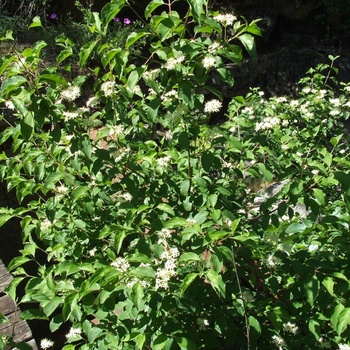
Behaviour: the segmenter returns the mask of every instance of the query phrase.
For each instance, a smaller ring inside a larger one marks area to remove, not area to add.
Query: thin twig
[[[250,327],[247,312],[247,310],[245,298],[243,294],[239,278],[238,274],[237,265],[235,259],[234,253],[233,246],[231,246],[231,251],[232,259],[235,271],[235,274],[239,290],[243,304],[244,312],[244,316],[246,328],[247,348],[247,350],[250,350]]]

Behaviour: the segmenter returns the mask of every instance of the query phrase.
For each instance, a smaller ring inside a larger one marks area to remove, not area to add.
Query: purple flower
[[[116,17],[112,19],[116,22],[120,22],[120,18]]]
[[[128,18],[124,18],[123,22],[126,26],[127,25],[131,24],[131,20]]]
[[[53,20],[56,19],[58,18],[56,17],[58,17],[56,13],[52,13],[49,18]]]

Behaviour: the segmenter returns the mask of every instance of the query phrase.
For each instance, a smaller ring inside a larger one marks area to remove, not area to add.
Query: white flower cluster
[[[114,94],[116,85],[117,84],[113,81],[106,81],[101,85],[101,89],[105,96],[108,97]]]
[[[40,229],[41,231],[45,231],[49,229],[52,225],[51,220],[50,222],[47,218],[43,220],[40,225]]]
[[[110,264],[110,265],[120,272],[124,273],[125,272],[130,268],[130,265],[125,258],[121,257],[119,257],[114,261]]]
[[[283,338],[279,336],[275,335],[273,335],[272,338],[272,343],[277,346],[280,350],[284,348],[286,344]]]
[[[350,350],[350,346],[347,344],[338,344],[339,350]]]
[[[225,26],[229,26],[233,24],[237,19],[237,17],[232,14],[220,14],[214,17],[214,19],[218,22]]]
[[[5,101],[5,105],[7,109],[13,110],[15,109],[14,105],[11,101],[7,100],[9,101]]]
[[[298,331],[299,330],[298,325],[297,327],[294,323],[288,322],[285,324],[283,324],[283,329],[284,331],[295,335]]]
[[[116,125],[112,127],[111,127],[109,131],[109,136],[113,137],[117,137],[122,134],[124,133],[124,127],[121,125]]]
[[[172,70],[174,69],[181,63],[185,60],[185,56],[184,55],[180,55],[180,56],[176,58],[174,57],[169,58],[167,62],[166,62],[164,66],[166,70]]]
[[[204,107],[204,112],[207,113],[212,113],[219,112],[222,107],[222,102],[217,99],[212,99],[214,100],[207,101]]]
[[[158,67],[157,69],[149,70],[150,71],[145,71],[143,74],[143,78],[149,80],[154,80],[159,74],[160,70]]]
[[[69,331],[66,335],[67,340],[74,337],[79,336],[82,332],[83,331],[79,328],[75,328],[71,327]]]
[[[176,90],[173,89],[165,93],[161,96],[161,99],[165,102],[172,102],[177,96],[178,95]]]
[[[209,45],[208,50],[209,53],[212,54],[216,53],[217,51],[218,50],[223,47],[222,46],[219,42],[213,42],[213,43]]]
[[[99,99],[95,96],[93,96],[89,98],[86,103],[86,107],[89,108],[95,107],[95,106],[99,104]]]
[[[157,134],[164,137],[164,139],[168,141],[172,139],[173,138],[173,134],[171,130],[161,131],[159,131],[158,129]]]
[[[168,289],[169,287],[168,283],[171,278],[176,275],[176,260],[179,255],[179,251],[176,247],[172,248],[166,247],[160,258],[163,266],[158,268],[156,272],[156,278],[155,287],[157,291],[160,288],[164,289]]]
[[[165,156],[165,157],[158,158],[157,161],[158,165],[162,167],[164,167],[168,166],[171,159],[169,156]]]
[[[48,349],[52,347],[53,347],[54,343],[54,342],[46,338],[45,338],[41,340],[40,345],[41,349],[46,350],[44,349]]]
[[[278,258],[271,254],[267,257],[266,261],[266,265],[270,268],[275,268],[277,266],[282,264],[282,263],[281,259]]]
[[[65,122],[66,121],[70,120],[75,119],[78,117],[79,117],[79,113],[75,112],[64,111],[63,114]]]
[[[128,202],[130,202],[132,199],[132,195],[130,193],[126,192],[122,193],[117,193],[117,198],[124,200]]]
[[[255,130],[257,131],[262,130],[271,129],[280,124],[280,120],[278,117],[274,116],[275,117],[266,117],[263,122],[257,123],[256,122]]]
[[[80,97],[81,91],[80,93],[80,88],[76,86],[71,86],[61,92],[61,97],[63,100],[72,101],[73,101]]]
[[[150,283],[144,280],[139,279],[135,277],[133,277],[127,281],[126,284],[127,287],[131,288],[136,284],[138,283],[139,284],[144,288],[148,288],[150,285]]]
[[[203,60],[202,61],[203,67],[207,69],[212,68],[210,67],[215,67],[216,65],[216,58],[213,56],[205,56]]]
[[[163,228],[161,231],[157,232],[158,240],[157,244],[167,245],[167,240],[171,238],[171,234],[170,230]]]
[[[68,188],[66,186],[62,185],[58,186],[56,188],[56,193],[60,195],[63,195],[67,193],[68,192]]]

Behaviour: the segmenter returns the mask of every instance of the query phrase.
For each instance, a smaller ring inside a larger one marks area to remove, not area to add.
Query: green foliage
[[[152,0],[146,8],[142,26],[130,32],[121,46],[109,35],[114,19],[127,3],[121,0],[108,3],[100,13],[90,13],[87,24],[91,36],[75,56],[75,43],[67,38],[56,38],[61,51],[52,65],[43,67],[43,58],[47,45],[43,40],[17,54],[10,53],[0,58],[0,102],[6,110],[0,143],[12,146],[0,155],[0,176],[15,193],[22,207],[15,209],[2,208],[0,224],[13,217],[21,217],[23,244],[20,256],[14,258],[9,267],[16,275],[6,292],[16,300],[18,284],[25,285],[25,296],[18,301],[39,306],[25,312],[23,318],[48,320],[52,333],[66,323],[72,324],[64,349],[216,349],[237,347],[250,349],[334,347],[349,342],[349,217],[350,201],[349,146],[343,124],[350,114],[350,87],[342,83],[339,96],[327,85],[330,66],[321,66],[310,72],[297,99],[277,97],[266,100],[259,89],[232,100],[227,111],[222,110],[222,86],[234,83],[228,63],[241,64],[244,50],[255,56],[254,35],[260,34],[256,22],[248,23],[233,16],[209,12],[205,0],[188,0],[188,12],[183,18],[165,1],[168,10],[155,15],[163,1]],[[226,113],[227,121],[220,126],[208,126],[212,113]],[[221,79],[221,86],[213,86],[212,78],[217,72]],[[37,263],[37,271],[27,271],[33,261]],[[79,74],[66,74],[79,66]]]

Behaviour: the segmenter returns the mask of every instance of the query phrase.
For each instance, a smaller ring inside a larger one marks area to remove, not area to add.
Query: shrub
[[[23,248],[19,257],[14,258],[9,267],[16,276],[6,291],[16,300],[18,286],[25,285],[25,294],[19,303],[35,303],[38,307],[23,312],[23,317],[49,320],[52,333],[68,322],[72,326],[63,349],[166,349],[285,348],[346,346],[348,340],[349,288],[348,256],[349,186],[349,144],[344,136],[343,119],[348,119],[350,87],[344,83],[339,97],[328,85],[321,66],[307,79],[298,99],[276,98],[264,100],[261,91],[253,90],[247,97],[236,97],[229,105],[226,123],[210,127],[207,122],[213,113],[223,113],[221,87],[235,82],[226,63],[241,64],[243,49],[255,55],[254,35],[259,35],[257,23],[209,12],[204,1],[188,1],[188,14],[182,19],[168,4],[168,11],[151,16],[164,1],[154,0],[146,8],[142,27],[129,34],[122,48],[108,34],[110,24],[125,5],[124,1],[109,2],[99,13],[91,13],[88,25],[93,38],[80,49],[78,63],[83,72],[70,81],[61,73],[60,66],[74,59],[68,44],[57,56],[58,66],[41,67],[41,53],[46,44],[42,41],[18,54],[4,56],[0,62],[1,79],[0,102],[14,114],[4,120],[8,126],[1,134],[0,143],[11,142],[11,151],[1,153],[0,175],[15,192],[22,207],[15,209],[1,208],[1,224],[13,217],[21,217]],[[148,56],[132,48],[142,39],[149,47]],[[210,79],[214,73],[221,77],[222,86],[214,87]],[[37,271],[28,272],[29,262],[37,263]],[[51,346],[50,340],[43,340],[42,348]]]

